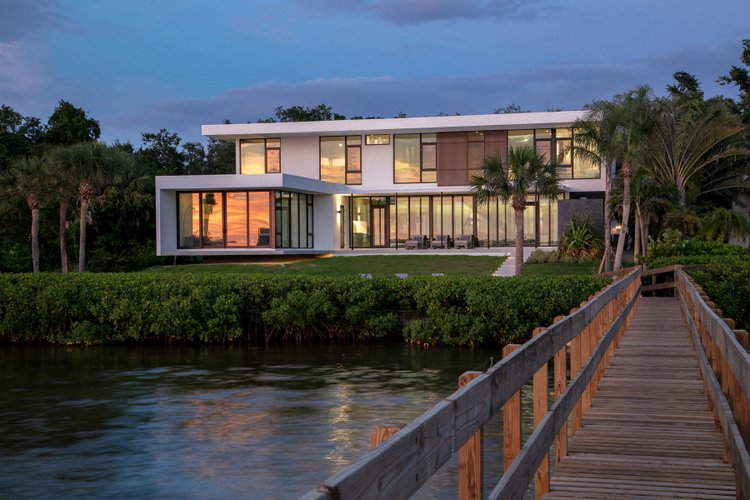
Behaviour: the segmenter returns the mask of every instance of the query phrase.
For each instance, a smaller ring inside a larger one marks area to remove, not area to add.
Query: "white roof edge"
[[[585,115],[586,110],[568,111],[496,114],[427,117],[389,118],[300,122],[229,124],[202,125],[202,135],[214,138],[225,139],[258,136],[328,135],[340,133],[345,134],[384,133],[417,131],[426,132],[499,129],[550,128],[568,125]]]

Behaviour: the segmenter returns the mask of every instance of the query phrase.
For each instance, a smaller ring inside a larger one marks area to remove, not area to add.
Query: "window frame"
[[[408,184],[437,183],[438,151],[438,135],[435,131],[431,133],[415,133],[393,134],[394,140],[394,145],[392,149],[393,163],[392,169],[393,175],[393,184]],[[396,166],[395,162],[396,156],[396,138],[400,135],[419,135],[419,181],[396,181]],[[434,168],[424,168],[424,152],[425,146],[430,146],[435,148],[435,164]],[[431,173],[435,172],[435,180],[424,180],[424,172]],[[434,140],[425,140],[424,136],[434,136]]]
[[[262,174],[246,174],[242,172],[243,165],[242,158],[242,145],[244,141],[263,141],[263,146],[264,150],[263,154],[264,164],[264,174],[273,173],[282,173],[281,144],[281,137],[255,138],[243,138],[239,139],[239,171],[240,175],[264,175]],[[269,151],[278,151],[278,171],[269,171]],[[268,146],[269,141],[278,141],[278,146]]]
[[[362,185],[362,135],[348,135],[344,136],[338,135],[331,136],[319,136],[319,146],[318,163],[319,169],[318,176],[318,180],[325,182],[330,182],[336,184],[340,183],[322,179],[322,167],[321,163],[322,147],[323,139],[339,138],[343,138],[344,148],[344,181],[343,185]],[[350,168],[349,155],[349,150],[358,150],[359,166],[357,170]],[[360,178],[359,182],[350,181],[350,174],[359,174]],[[356,137],[359,143],[354,142]]]
[[[365,134],[365,145],[370,146],[391,145],[391,134]],[[386,138],[385,142],[370,142],[371,138],[375,138],[376,137],[384,137]]]

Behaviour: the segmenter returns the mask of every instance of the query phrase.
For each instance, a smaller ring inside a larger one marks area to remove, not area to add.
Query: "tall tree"
[[[3,104],[0,108],[0,170],[9,167],[12,159],[22,156],[28,157],[36,153],[44,132],[44,128],[39,119],[34,117],[24,117],[9,106]]]
[[[660,183],[674,186],[679,194],[679,205],[685,208],[689,202],[688,195],[689,188],[692,184],[697,195],[748,185],[746,163],[736,163],[733,159],[750,157],[750,151],[744,143],[744,134],[748,131],[736,115],[728,111],[722,102],[684,101],[669,99],[660,99],[654,102],[654,125],[644,159],[644,165]]]
[[[333,112],[331,107],[323,104],[314,107],[294,106],[286,107],[280,106],[275,109],[276,119],[280,122],[324,121],[337,120],[342,120],[347,118],[343,115]]]
[[[546,163],[541,155],[526,147],[516,149],[512,148],[508,151],[507,160],[504,166],[499,156],[495,155],[484,158],[480,176],[473,176],[470,182],[478,203],[487,203],[496,196],[505,202],[510,202],[514,210],[516,229],[515,254],[515,272],[518,276],[523,273],[524,211],[527,205],[526,199],[527,193],[535,193],[555,200],[562,194],[562,187],[558,179],[556,168],[554,164]]]
[[[48,120],[48,126],[46,134],[46,142],[52,145],[72,145],[79,142],[92,141],[96,141],[99,137],[101,132],[98,120],[88,117],[84,109],[76,107],[65,100],[61,100]]]
[[[742,116],[743,120],[746,124],[750,124],[750,39],[744,39],[742,42],[743,50],[740,59],[744,67],[738,66],[732,66],[728,75],[721,76],[717,81],[723,85],[734,85],[738,88],[739,94],[739,101],[735,103],[737,112]]]
[[[0,189],[5,197],[9,200],[24,200],[28,206],[32,216],[31,231],[32,261],[33,272],[40,272],[39,229],[40,208],[48,186],[48,171],[46,161],[39,157],[25,158],[21,157],[12,162],[11,168],[0,175]]]
[[[615,254],[613,270],[621,270],[625,242],[628,232],[631,197],[631,182],[634,171],[641,163],[646,140],[652,119],[651,108],[653,94],[649,86],[641,86],[633,90],[617,95],[610,101],[596,101],[590,105],[587,115],[573,126],[583,131],[582,137],[574,148],[575,153],[580,156],[603,159],[608,166],[610,160],[614,161],[620,170],[623,184],[622,207],[622,222]]]
[[[83,142],[64,148],[60,154],[60,168],[69,176],[77,181],[80,208],[79,247],[79,256],[78,260],[79,272],[86,271],[86,231],[90,216],[90,209],[92,200],[97,199],[102,200],[106,189],[111,187],[115,184],[113,178],[128,162],[132,161],[132,156],[122,150],[114,148],[110,149],[98,142]]]
[[[184,155],[179,148],[181,140],[177,133],[173,133],[162,127],[157,133],[142,133],[142,140],[143,143],[138,153],[141,158],[153,163],[156,175],[180,175],[185,173],[185,159]]]

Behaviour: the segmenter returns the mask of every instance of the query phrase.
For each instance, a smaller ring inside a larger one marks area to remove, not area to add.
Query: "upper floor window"
[[[365,144],[368,145],[386,145],[390,144],[390,134],[373,134],[371,135],[366,135]]]
[[[361,184],[362,180],[361,167],[361,136],[333,136],[320,138],[320,180],[334,183]]]
[[[437,182],[437,134],[431,133],[429,134],[402,134],[394,135],[394,183],[403,183]]]
[[[240,174],[247,174],[279,173],[281,169],[280,166],[280,138],[270,138],[264,139],[242,139],[240,142]]]

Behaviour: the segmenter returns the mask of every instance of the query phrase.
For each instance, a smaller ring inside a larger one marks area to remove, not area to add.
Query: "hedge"
[[[125,342],[196,342],[219,343],[245,339],[258,342],[319,337],[326,338],[355,338],[403,335],[411,341],[447,345],[471,345],[525,341],[534,327],[549,324],[556,315],[564,314],[607,284],[606,280],[586,276],[520,277],[499,279],[490,277],[430,277],[405,279],[364,279],[353,277],[278,276],[273,275],[90,273],[66,274],[0,274],[0,340],[8,342],[34,342],[95,344]]]
[[[737,328],[744,329],[750,329],[750,260],[746,259],[741,260],[731,259],[710,264],[699,270],[691,270],[689,273],[723,312],[725,317],[729,317],[735,320]]]

